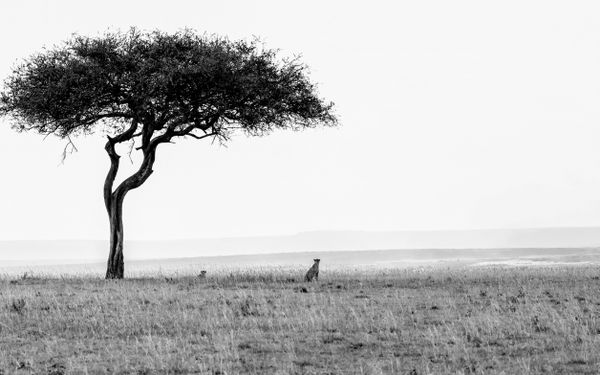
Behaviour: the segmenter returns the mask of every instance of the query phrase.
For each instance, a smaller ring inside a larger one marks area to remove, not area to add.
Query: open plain
[[[6,374],[254,374],[596,374],[600,365],[600,268],[593,266],[532,267],[425,267],[405,269],[343,268],[322,272],[318,282],[303,283],[301,268],[268,268],[249,270],[215,271],[205,279],[190,276],[135,278],[109,282],[99,278],[70,276],[49,278],[32,275],[5,278],[0,281],[0,369]]]

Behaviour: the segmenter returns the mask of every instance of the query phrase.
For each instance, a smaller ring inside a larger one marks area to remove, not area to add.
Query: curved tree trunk
[[[110,250],[107,264],[106,279],[122,279],[124,275],[123,239],[124,241],[123,231],[122,208],[123,198],[118,199],[113,199],[113,200],[108,211],[110,228]]]
[[[124,278],[123,241],[122,203],[122,200],[118,201],[113,194],[113,184],[119,168],[119,156],[115,150],[115,140],[109,137],[107,142],[105,148],[110,158],[111,164],[110,168],[105,180],[104,189],[104,197],[105,205],[108,215],[110,228],[109,255],[107,264],[106,279]]]
[[[108,137],[105,147],[110,159],[111,165],[104,183],[104,196],[105,206],[109,217],[110,233],[109,257],[107,263],[106,279],[122,279],[124,275],[124,265],[123,244],[124,240],[122,211],[124,198],[128,192],[141,186],[153,172],[152,168],[155,161],[156,148],[161,143],[169,142],[172,137],[179,134],[172,129],[167,129],[163,134],[151,139],[155,124],[144,124],[142,131],[142,147],[144,158],[138,170],[122,182],[114,191],[113,186],[119,167],[119,161],[120,157],[115,150],[115,144],[133,139],[139,123],[134,119],[130,128],[125,132],[112,138]],[[192,130],[180,133],[184,135]]]
[[[138,171],[126,179],[113,191],[113,186],[119,167],[119,156],[115,150],[115,144],[126,138],[127,133],[120,137],[109,138],[105,148],[110,158],[111,164],[110,168],[105,180],[104,189],[104,197],[106,209],[109,217],[110,233],[109,255],[107,263],[106,279],[122,279],[124,276],[124,265],[123,244],[124,240],[123,227],[123,219],[122,215],[124,198],[129,191],[137,188],[142,185],[153,172],[151,167],[154,165],[156,145],[160,142],[152,143],[144,151],[144,158]],[[132,134],[138,124],[134,122],[133,126],[128,132]]]

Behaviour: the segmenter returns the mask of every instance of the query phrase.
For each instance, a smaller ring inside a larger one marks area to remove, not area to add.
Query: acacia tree
[[[297,129],[336,124],[331,104],[318,97],[315,85],[307,78],[307,67],[296,59],[278,59],[275,50],[267,49],[257,42],[233,41],[223,37],[200,35],[190,30],[170,34],[158,31],[147,32],[131,29],[126,32],[112,32],[99,37],[74,36],[63,44],[33,55],[14,68],[0,96],[0,115],[10,115],[16,131],[34,131],[44,135],[55,135],[71,142],[71,136],[105,132],[107,139],[105,149],[110,159],[110,167],[104,183],[104,200],[110,223],[110,245],[106,278],[124,278],[122,205],[128,192],[141,186],[152,173],[158,145],[171,142],[178,138],[211,139],[226,142],[236,129],[250,135],[265,135],[275,129]],[[120,157],[115,145],[132,141],[136,152],[141,152],[142,160],[138,170],[115,187]]]

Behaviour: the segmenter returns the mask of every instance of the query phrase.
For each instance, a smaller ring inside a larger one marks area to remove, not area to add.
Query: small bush
[[[11,306],[11,309],[13,312],[22,313],[26,305],[26,301],[22,298],[18,298],[20,299],[13,299]]]

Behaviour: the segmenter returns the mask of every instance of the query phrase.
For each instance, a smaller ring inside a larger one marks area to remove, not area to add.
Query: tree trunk
[[[104,184],[104,196],[105,206],[109,217],[110,231],[110,240],[109,257],[107,263],[106,279],[122,279],[124,276],[124,267],[123,244],[124,240],[122,211],[124,198],[128,192],[141,186],[153,172],[152,167],[154,163],[156,146],[161,142],[170,140],[169,133],[164,134],[152,142],[148,139],[144,143],[148,143],[143,150],[144,154],[144,158],[139,169],[133,174],[127,178],[113,191],[113,186],[119,167],[119,156],[115,150],[115,144],[131,139],[137,127],[137,121],[134,120],[131,127],[124,133],[113,138],[109,137],[105,147],[105,149],[110,157],[111,165]]]
[[[124,241],[123,231],[122,208],[123,198],[117,198],[112,201],[109,209],[108,210],[110,229],[110,247],[109,256],[107,264],[106,279],[122,279],[124,275],[123,239]]]

